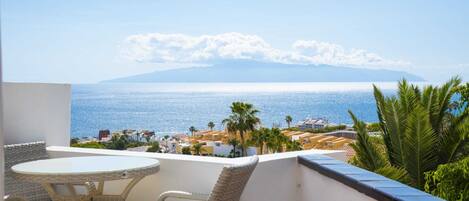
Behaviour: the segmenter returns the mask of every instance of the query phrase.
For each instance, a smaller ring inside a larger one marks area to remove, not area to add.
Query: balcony
[[[179,190],[204,193],[209,193],[214,185],[224,165],[241,163],[248,158],[225,158],[169,154],[149,153],[96,149],[73,148],[68,146],[70,135],[70,85],[42,84],[23,84],[9,83],[4,86],[4,134],[5,144],[10,144],[42,140],[46,141],[48,155],[52,158],[100,155],[109,155],[143,157],[154,158],[160,161],[160,171],[156,174],[146,177],[136,185],[129,195],[128,200],[143,201],[154,201],[160,193],[169,190]],[[259,155],[260,160],[241,196],[241,201],[294,201],[325,200],[331,201],[350,200],[441,200],[433,196],[371,172],[346,164],[346,153],[342,151],[326,150],[307,150],[301,151],[275,154]],[[123,189],[128,181],[124,180],[108,182],[104,191],[109,194],[116,194]]]

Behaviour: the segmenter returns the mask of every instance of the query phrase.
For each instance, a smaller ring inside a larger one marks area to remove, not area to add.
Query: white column
[[[2,76],[2,60],[1,43],[1,39],[0,40],[0,200],[3,200],[4,192],[4,160],[3,137],[3,118],[2,120],[3,112],[3,102],[2,89],[3,85]]]

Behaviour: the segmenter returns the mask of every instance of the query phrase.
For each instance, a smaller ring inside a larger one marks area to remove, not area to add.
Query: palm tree
[[[209,129],[212,131],[213,131],[213,129],[215,126],[214,122],[210,121],[208,124]]]
[[[455,93],[461,81],[459,78],[454,78],[440,86],[427,86],[422,89],[414,85],[410,85],[404,80],[399,82],[397,96],[395,97],[385,97],[381,91],[374,85],[374,94],[377,106],[378,117],[386,154],[385,160],[389,161],[390,167],[403,168],[411,180],[410,184],[422,189],[424,184],[424,172],[436,169],[437,165],[455,161],[461,154],[468,140],[469,126],[469,113],[465,112],[451,112],[450,107]],[[371,147],[365,138],[364,140],[358,140],[356,150],[363,149],[365,150],[357,152],[357,158],[371,158],[367,161],[374,163],[375,169],[380,167],[386,162],[380,162],[378,152],[372,151],[368,151],[358,146],[363,146],[367,148]],[[366,128],[361,131],[364,139],[367,135]],[[358,120],[352,115],[356,125]],[[366,151],[366,155],[362,154]]]
[[[261,129],[253,131],[251,134],[251,138],[250,140],[251,144],[255,145],[255,146],[259,147],[260,155],[264,153],[264,148],[265,144],[267,141],[270,134],[270,129],[266,128],[261,128]]]
[[[409,183],[409,179],[404,169],[396,166],[391,165],[385,158],[384,142],[382,142],[382,138],[378,138],[369,136],[366,123],[357,119],[355,115],[349,110],[349,113],[355,125],[353,126],[357,133],[356,142],[350,144],[356,153],[354,158],[352,158],[350,162],[355,165],[361,167],[370,171],[376,172],[394,180],[398,180],[405,183]]]
[[[384,157],[379,151],[378,144],[373,142],[371,138],[368,134],[368,129],[367,131],[366,123],[357,119],[355,115],[350,111],[348,111],[354,123],[353,127],[357,134],[356,138],[356,142],[351,144],[351,147],[355,150],[356,154],[356,161],[353,163],[363,168],[371,171],[375,171],[380,168],[385,166],[386,162]]]
[[[287,140],[286,146],[286,150],[289,151],[296,151],[303,150],[303,149],[300,142],[297,140],[292,140],[294,141],[289,140],[288,142]]]
[[[228,144],[232,146],[233,146],[232,153],[233,151],[233,159],[236,155],[236,148],[239,144],[239,142],[236,138],[232,138],[228,140]]]
[[[275,153],[283,151],[284,145],[289,141],[288,137],[282,134],[280,129],[276,128],[272,128],[270,131],[266,144],[268,148],[273,153]]]
[[[255,130],[256,126],[260,124],[260,119],[256,115],[259,111],[254,108],[252,104],[240,102],[233,102],[231,108],[232,114],[227,118],[222,121],[229,133],[235,133],[233,134],[239,133],[242,153],[242,157],[247,155],[246,146],[245,133]]]
[[[193,126],[192,125],[189,129],[189,130],[191,134],[191,136],[193,136],[195,131],[196,133],[198,130]]]
[[[285,120],[288,126],[289,129],[290,127],[290,125],[293,119],[292,118],[290,115],[287,115],[285,118]]]
[[[196,155],[201,155],[201,153],[204,149],[203,148],[203,144],[201,143],[197,143],[192,146],[195,156]]]

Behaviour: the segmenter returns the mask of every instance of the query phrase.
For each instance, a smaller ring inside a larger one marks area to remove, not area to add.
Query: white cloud
[[[341,46],[337,44],[316,41],[312,41],[298,40],[293,45],[293,49],[300,55],[304,55],[305,63],[316,63],[338,65],[365,66],[390,67],[397,67],[410,65],[410,63],[408,62],[396,60],[389,60],[382,57],[374,53],[372,53],[362,49],[352,49],[348,50]]]
[[[465,64],[458,64],[457,67],[463,69],[468,69],[469,67],[469,63]]]
[[[303,64],[324,64],[354,66],[367,67],[399,67],[411,65],[404,61],[386,59],[376,54],[360,49],[347,49],[337,44],[324,42],[300,40],[293,43],[291,50],[282,50],[274,48],[260,37],[255,35],[250,35],[233,32],[214,35],[191,36],[182,34],[164,34],[160,33],[142,34],[134,35],[127,37],[121,46],[122,55],[126,58],[134,61],[146,63],[195,63],[208,64],[214,61],[230,59],[244,59],[269,62],[273,62]]]

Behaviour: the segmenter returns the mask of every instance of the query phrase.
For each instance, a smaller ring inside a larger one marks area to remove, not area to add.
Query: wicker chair
[[[242,164],[229,166],[225,166],[222,171],[212,191],[209,195],[199,194],[187,192],[179,191],[168,191],[161,194],[158,201],[164,201],[168,198],[174,198],[192,200],[217,201],[239,201],[242,193],[247,183],[259,160],[257,156],[253,156],[249,162]]]
[[[16,197],[4,196],[4,201],[27,201],[25,199],[20,197]]]
[[[49,158],[46,151],[46,146],[44,142],[34,142],[30,143],[7,145],[4,146],[5,162],[5,194],[9,196],[8,200],[17,200],[21,199],[31,201],[50,201],[48,194],[40,184],[30,183],[22,181],[15,179],[14,175],[11,169],[11,167],[19,163]]]

